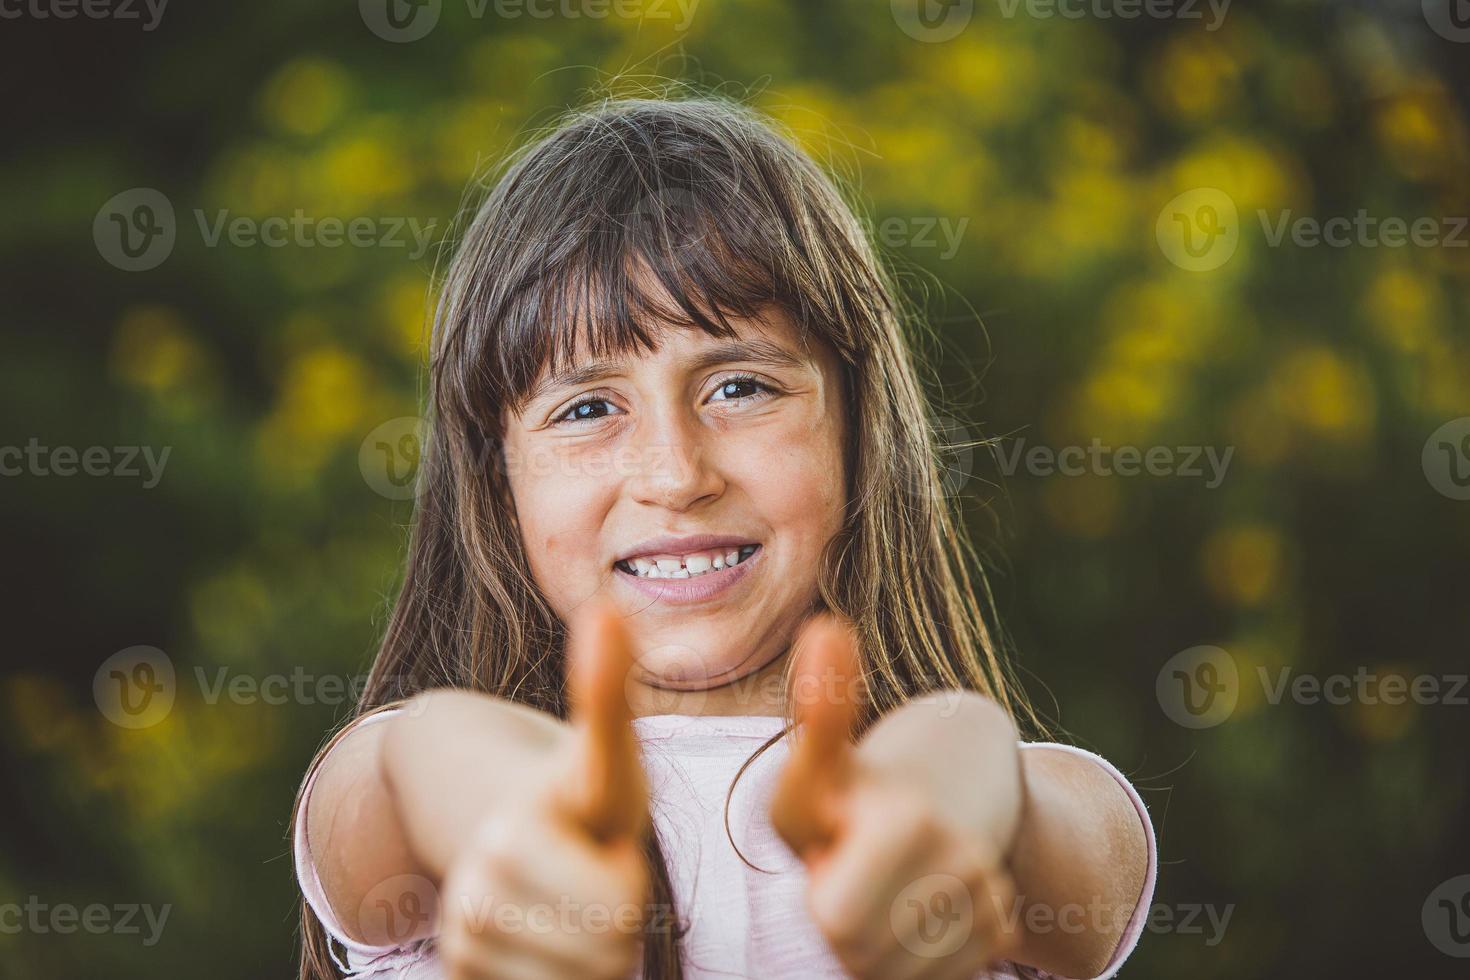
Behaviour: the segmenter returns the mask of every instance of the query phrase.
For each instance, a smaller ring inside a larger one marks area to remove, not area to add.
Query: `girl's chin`
[[[708,645],[701,645],[691,638],[683,638],[679,641],[663,643],[655,641],[649,647],[641,647],[637,662],[643,683],[663,689],[685,691],[713,690],[743,681],[750,684],[750,677],[761,669],[760,651],[738,648],[729,650],[730,633],[726,631],[714,633]]]
[[[690,692],[708,690],[725,686],[736,681],[746,673],[744,666],[737,660],[722,663],[718,661],[707,662],[698,658],[681,657],[675,660],[660,660],[655,650],[651,653],[640,657],[638,662],[644,684],[665,690]]]

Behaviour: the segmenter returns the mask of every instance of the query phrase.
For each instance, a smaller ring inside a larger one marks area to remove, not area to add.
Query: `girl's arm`
[[[573,624],[567,655],[567,693],[573,710],[571,725],[497,697],[444,690],[421,695],[385,720],[361,725],[329,753],[306,800],[307,855],[347,939],[375,949],[398,947],[433,934],[447,980],[476,980],[513,975],[622,978],[635,966],[650,886],[640,841],[648,826],[648,797],[625,686],[634,656],[620,618],[608,604],[589,601]],[[601,916],[596,928],[588,928],[581,916]],[[565,916],[550,928],[541,927],[547,916]]]
[[[441,881],[452,860],[485,816],[507,801],[523,797],[567,737],[570,728],[551,715],[504,699],[468,692],[444,689],[417,695],[383,722],[356,726],[336,744],[321,763],[304,815],[311,853],[326,896],[352,940],[365,942],[355,913],[375,888],[403,874]]]
[[[860,676],[854,635],[833,618],[817,617],[803,632],[794,686],[800,731],[771,803],[771,824],[808,866],[808,904],[814,920],[845,967],[858,978],[972,976],[1001,959],[1026,964],[1066,977],[1094,977],[1105,971],[1142,896],[1151,856],[1148,831],[1127,790],[1102,766],[1064,748],[1018,747],[1014,725],[995,701],[972,692],[944,691],[911,700],[878,720],[855,746],[849,737],[863,696],[846,681]]]
[[[1017,930],[1008,958],[1066,977],[1093,977],[1101,973],[1112,958],[1141,894],[1149,856],[1146,833],[1134,804],[1115,778],[1094,761],[1063,749],[1038,746],[1018,751],[1014,726],[995,702],[974,692],[951,691],[912,700],[874,724],[857,748],[866,765],[922,787],[954,825],[965,828],[985,850],[1007,855],[1017,899],[1001,908],[1006,925]]]

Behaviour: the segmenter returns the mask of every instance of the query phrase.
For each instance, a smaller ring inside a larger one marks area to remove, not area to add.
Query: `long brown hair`
[[[728,318],[757,316],[773,304],[838,353],[851,416],[846,454],[849,495],[844,521],[822,556],[817,605],[847,616],[859,635],[866,700],[859,730],[911,697],[943,688],[980,691],[1034,724],[997,652],[987,587],[941,482],[938,444],[906,331],[923,328],[903,307],[856,214],[829,177],[766,117],[723,96],[608,99],[565,116],[506,161],[468,224],[440,284],[430,352],[428,418],[414,524],[404,580],[357,712],[358,717],[428,688],[449,686],[487,692],[567,718],[562,679],[563,626],[531,579],[499,443],[503,413],[519,406],[542,370],[569,357],[579,331],[594,354],[652,349],[651,324],[673,324],[724,337],[734,333]],[[679,928],[660,916],[645,926],[644,976],[679,977]],[[302,980],[335,978],[328,936],[304,901]],[[645,838],[656,909],[673,909],[669,876],[652,826]]]

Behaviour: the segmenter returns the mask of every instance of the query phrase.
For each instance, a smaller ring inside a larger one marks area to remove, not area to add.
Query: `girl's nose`
[[[715,463],[709,439],[712,434],[697,419],[670,417],[652,420],[640,429],[627,482],[628,491],[637,502],[681,512],[719,497],[724,491],[724,482]]]

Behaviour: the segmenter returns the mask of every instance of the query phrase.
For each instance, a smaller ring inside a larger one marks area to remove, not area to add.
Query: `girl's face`
[[[637,675],[629,680],[635,713],[779,714],[785,702],[779,672],[794,633],[815,599],[820,554],[840,526],[846,498],[843,385],[835,352],[814,337],[805,346],[788,317],[774,310],[760,319],[734,320],[736,339],[712,338],[696,328],[665,327],[654,350],[594,361],[578,350],[568,373],[544,372],[522,411],[508,420],[504,442],[509,480],[532,575],[563,621],[578,604],[599,592],[610,597],[624,614],[638,655]]]

